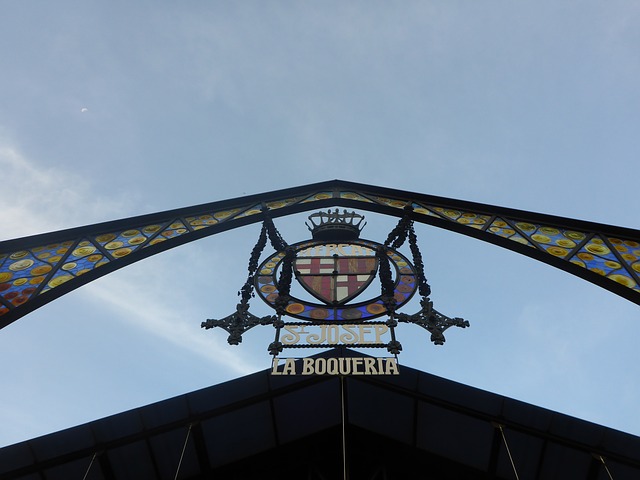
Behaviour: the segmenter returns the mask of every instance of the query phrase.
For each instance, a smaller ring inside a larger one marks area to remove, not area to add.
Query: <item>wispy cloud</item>
[[[25,156],[19,148],[6,141],[0,140],[0,170],[2,174],[2,194],[0,198],[0,208],[3,218],[2,239],[10,239],[80,225],[84,223],[93,223],[116,215],[124,205],[124,199],[116,200],[100,198],[93,195],[90,183],[74,173],[59,167],[49,167],[41,165]]]
[[[14,147],[0,144],[0,171],[4,172],[3,181],[3,194],[0,198],[0,210],[3,214],[3,236],[8,239],[56,230],[85,223],[94,223],[98,219],[127,215],[125,199],[116,200],[96,196],[92,191],[91,184],[71,172],[59,168],[46,168],[29,159]],[[92,298],[98,310],[107,309],[114,312],[118,318],[126,319],[132,326],[164,339],[179,349],[184,349],[201,356],[215,365],[232,370],[235,374],[246,374],[259,368],[247,361],[237,353],[226,348],[215,348],[223,337],[208,336],[202,335],[200,329],[192,329],[191,325],[180,322],[180,318],[199,318],[197,314],[190,315],[181,307],[163,301],[159,293],[171,288],[170,279],[165,283],[159,279],[152,285],[155,274],[152,267],[141,265],[132,272],[122,273],[116,278],[106,278],[81,289]],[[136,302],[129,301],[132,290],[137,292]],[[199,259],[191,259],[194,264]],[[144,289],[138,287],[144,284]]]
[[[155,288],[152,272],[143,267],[137,269],[133,275],[118,275],[117,279],[105,278],[95,285],[90,286],[87,291],[101,307],[110,310],[122,320],[130,323],[132,327],[145,330],[173,344],[176,348],[183,349],[200,356],[213,364],[230,370],[235,374],[244,375],[264,367],[252,363],[242,356],[240,351],[232,351],[223,343],[226,335],[204,335],[194,319],[199,319],[198,313],[183,304],[177,306],[162,299],[161,291],[166,291],[167,287]],[[144,278],[146,282],[144,289],[140,289],[140,278]],[[131,301],[131,292],[136,292],[136,302]]]

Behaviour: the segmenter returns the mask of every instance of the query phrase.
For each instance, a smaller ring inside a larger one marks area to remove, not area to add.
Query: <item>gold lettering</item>
[[[320,325],[320,335],[316,333],[308,334],[306,338],[306,343],[314,345],[317,344],[321,344],[325,342],[326,340],[326,325]]]
[[[385,374],[390,375],[399,375],[399,371],[397,363],[397,360],[394,358],[386,358],[386,365]]]
[[[324,325],[322,326],[326,331],[326,339],[327,343],[334,345],[340,342],[340,325]]]
[[[283,329],[287,332],[281,338],[281,340],[284,345],[288,345],[297,344],[300,340],[300,334],[306,333],[304,330],[305,326],[291,325],[285,325]]]
[[[352,363],[353,363],[352,368],[353,366],[353,375],[363,375],[363,372],[358,370],[358,366],[361,366],[362,364],[363,359],[361,358],[353,358]]]
[[[326,251],[326,255],[324,256],[330,256],[335,255],[333,254],[339,255],[339,252],[337,250],[338,246],[335,244],[327,244],[325,245]]]
[[[296,255],[298,257],[326,256],[327,257],[335,255],[344,256],[374,256],[376,251],[365,245],[345,243],[341,243],[339,244],[320,244],[309,246],[298,251]]]
[[[299,251],[296,255],[297,256],[306,256],[304,257],[313,256],[320,256],[324,247],[324,245],[315,245],[304,249],[304,250]]]
[[[349,324],[331,324],[329,325],[285,325],[281,340],[284,345],[294,345],[301,342],[313,345],[317,345],[326,343],[331,345],[344,344],[360,344],[364,345],[379,344],[383,343],[382,336],[388,333],[389,329],[385,324],[361,324],[357,325]],[[312,333],[308,331],[307,327],[313,327]]]
[[[348,358],[340,357],[340,374],[343,375],[350,375],[351,373],[352,358]]]
[[[312,358],[304,358],[303,360],[303,364],[302,375],[310,375],[314,373],[313,364],[314,362]]]
[[[371,325],[367,325],[361,324],[359,327],[360,336],[359,343],[364,344],[369,344],[374,343],[370,340],[366,340],[365,334],[366,335],[367,335],[371,333]]]
[[[340,342],[347,344],[353,344],[358,343],[359,339],[355,331],[355,325],[346,325],[346,324],[341,326],[347,333],[340,335]]]
[[[274,375],[282,375],[282,373],[278,371],[278,365],[279,361],[278,357],[274,357],[272,363],[272,369],[271,374]]]
[[[304,358],[298,359],[290,358],[284,359],[283,365],[278,357],[273,357],[271,375],[274,375],[348,375],[400,375],[399,366],[396,358],[384,358],[332,357],[327,359],[323,358]],[[302,360],[301,370],[299,373],[296,369],[296,360]]]
[[[376,370],[374,366],[375,362],[375,358],[364,358],[364,366],[365,370],[364,374],[367,375],[375,375],[378,373]]]
[[[373,327],[375,331],[375,342],[373,343],[378,343],[376,344],[382,343],[381,337],[389,331],[387,330],[389,330],[387,326],[383,324],[377,324],[373,326]]]
[[[317,358],[315,362],[315,373],[319,375],[325,374],[326,372],[327,362],[326,364],[326,359],[322,358]]]
[[[285,359],[285,363],[282,375],[294,375],[296,374],[295,367],[295,363],[294,359]]]
[[[337,358],[328,358],[326,364],[327,362],[326,372],[331,375],[335,375],[339,374],[339,362]]]

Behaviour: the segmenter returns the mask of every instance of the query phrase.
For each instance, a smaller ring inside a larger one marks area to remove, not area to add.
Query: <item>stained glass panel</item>
[[[243,203],[243,199],[212,203],[207,209],[201,206],[170,212],[151,215],[154,219],[132,224],[131,219],[110,222],[112,228],[94,232],[88,227],[79,228],[77,236],[63,232],[43,235],[48,239],[39,244],[33,241],[37,236],[26,238],[24,246],[11,240],[0,243],[0,316],[21,310],[35,297],[68,282],[73,282],[74,288],[84,283],[82,275],[108,263],[114,265],[125,257],[134,261],[145,257],[136,254],[142,249],[147,249],[160,242],[172,242],[178,238],[181,245],[194,232],[238,219],[255,216],[259,222],[262,205],[272,210],[334,199],[337,207],[343,201],[360,202],[363,209],[377,211],[378,206],[392,207],[400,212],[407,205],[412,205],[414,218],[421,222],[447,228],[443,223],[451,222],[452,230],[463,231],[465,226],[477,230],[473,237],[488,239],[500,237],[536,250],[535,258],[547,253],[551,264],[558,266],[558,259],[592,272],[582,277],[604,287],[603,281],[595,282],[589,275],[597,274],[612,285],[607,288],[639,303],[640,298],[620,293],[620,284],[640,296],[640,231],[603,225],[596,228],[589,223],[520,211],[517,217],[512,210],[474,204],[465,207],[464,202],[337,181],[332,181],[309,188],[301,186],[293,196],[290,189],[279,199],[276,191],[268,194],[270,200],[263,204],[257,195]],[[514,245],[513,250],[525,253],[519,245]],[[120,223],[127,223],[127,228],[117,228]],[[367,308],[378,309],[374,303]],[[498,245],[510,247],[501,241]],[[191,239],[203,238],[201,234]],[[567,266],[567,271],[577,273]]]

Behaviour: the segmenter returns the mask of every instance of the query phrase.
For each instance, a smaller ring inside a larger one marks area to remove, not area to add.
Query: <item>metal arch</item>
[[[273,218],[316,209],[340,206],[400,217],[410,208],[412,218],[416,221],[456,232],[512,250],[566,271],[640,305],[640,231],[631,229],[428,195],[336,180],[248,196],[0,242],[0,329],[41,306],[91,281],[135,262],[177,246],[228,230],[262,221],[262,209],[267,209]]]

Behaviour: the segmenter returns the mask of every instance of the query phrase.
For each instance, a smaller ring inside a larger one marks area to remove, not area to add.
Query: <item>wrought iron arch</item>
[[[566,271],[640,305],[640,230],[632,229],[525,211],[337,180],[324,182],[69,229],[0,242],[0,329],[41,306],[93,280],[145,258],[208,236],[261,221],[266,210],[272,218],[329,207],[346,207],[399,217],[404,216],[408,207],[415,221],[456,232],[509,249]]]

